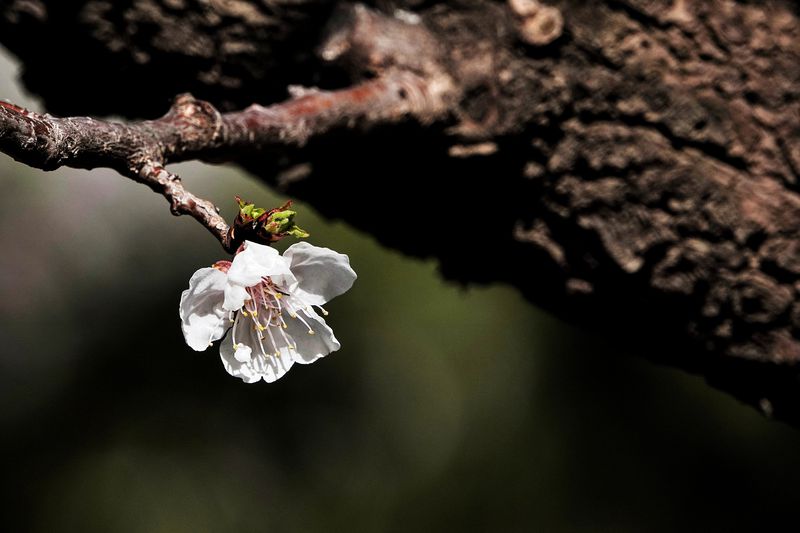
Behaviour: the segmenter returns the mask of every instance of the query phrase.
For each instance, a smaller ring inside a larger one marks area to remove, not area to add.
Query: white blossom
[[[350,265],[348,256],[303,242],[292,245],[281,255],[273,248],[247,241],[232,262],[221,261],[213,267],[198,269],[190,279],[189,288],[182,293],[180,311],[184,336],[188,345],[195,350],[203,351],[230,330],[230,334],[219,346],[224,367],[231,374],[250,384],[262,380],[272,382],[284,375],[294,363],[309,364],[341,347],[327,323],[314,308],[327,315],[322,305],[348,290],[357,277]]]

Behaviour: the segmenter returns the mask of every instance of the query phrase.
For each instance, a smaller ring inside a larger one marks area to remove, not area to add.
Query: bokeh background
[[[298,366],[277,383],[247,385],[225,373],[215,349],[199,354],[184,346],[177,314],[179,297],[193,271],[223,257],[217,243],[193,219],[172,217],[163,198],[108,171],[36,171],[0,155],[0,512],[0,530],[50,532],[255,532],[536,531],[551,532],[768,531],[782,520],[796,524],[800,492],[800,432],[769,421],[695,377],[646,362],[636,354],[619,353],[612,342],[574,329],[533,308],[509,287],[458,287],[440,280],[434,264],[405,258],[339,223],[319,218],[311,207],[298,202],[301,225],[312,232],[311,242],[347,253],[360,276],[353,290],[327,307],[342,350],[310,366]],[[285,201],[233,167],[175,166],[190,188],[234,213],[234,193],[268,207]],[[18,64],[0,51],[0,96],[40,111],[42,106],[17,86]],[[480,260],[511,260],[493,256],[490,242],[474,249]]]

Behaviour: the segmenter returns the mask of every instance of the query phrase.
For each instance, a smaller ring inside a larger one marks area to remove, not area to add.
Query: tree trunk
[[[383,243],[415,256],[438,258],[444,277],[462,282],[507,282],[532,301],[574,322],[600,328],[654,359],[704,374],[710,382],[777,418],[800,423],[800,194],[800,16],[794,2],[700,1],[682,0],[554,1],[544,5],[533,0],[375,1],[369,8],[325,0],[81,0],[1,0],[0,41],[23,60],[25,84],[56,114],[112,114],[150,118],[164,111],[171,97],[186,90],[226,111],[285,100],[289,85],[345,88],[399,67],[424,77],[444,76],[451,85],[446,113],[418,113],[399,120],[344,124],[290,147],[241,153],[235,160],[270,183],[371,234]]]

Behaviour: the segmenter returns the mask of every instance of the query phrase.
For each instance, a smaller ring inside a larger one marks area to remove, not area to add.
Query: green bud
[[[288,232],[294,225],[293,220],[296,214],[296,211],[287,210],[282,211],[278,211],[269,215],[264,226],[265,230],[273,234],[280,234]]]
[[[263,225],[263,229],[269,233],[279,238],[289,235],[298,238],[307,238],[309,233],[297,226],[294,221],[296,215],[295,211],[284,209],[285,210],[276,211],[268,215]]]
[[[310,234],[298,226],[293,222],[297,212],[287,209],[292,205],[290,200],[280,207],[268,210],[256,206],[252,203],[248,203],[237,196],[236,200],[239,208],[239,214],[234,222],[234,227],[231,228],[231,235],[235,235],[239,241],[250,240],[258,242],[273,243],[289,235],[298,238],[305,238]]]
[[[296,238],[306,238],[310,236],[310,234],[296,225],[295,225],[285,233]]]
[[[266,213],[266,209],[255,207],[255,204],[251,203],[247,203],[237,196],[236,199],[239,205],[240,213],[243,218],[247,218],[256,219],[265,213]]]

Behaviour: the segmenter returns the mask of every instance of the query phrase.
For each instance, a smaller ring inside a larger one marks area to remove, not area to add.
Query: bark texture
[[[24,61],[24,82],[58,114],[119,114],[152,117],[162,112],[175,94],[188,91],[226,111],[285,100],[290,84],[338,89],[401,69],[424,78],[445,75],[454,86],[446,113],[408,114],[408,118],[337,124],[299,144],[288,144],[278,153],[238,152],[236,161],[331,216],[346,216],[356,195],[372,198],[350,222],[376,236],[381,242],[417,256],[438,258],[446,277],[465,282],[508,282],[533,301],[573,321],[607,329],[611,335],[647,351],[648,357],[704,374],[711,382],[771,415],[800,422],[800,86],[800,18],[795,2],[655,0],[563,1],[374,1],[368,9],[328,0],[145,0],[111,1],[4,0],[0,2],[0,41]]]

